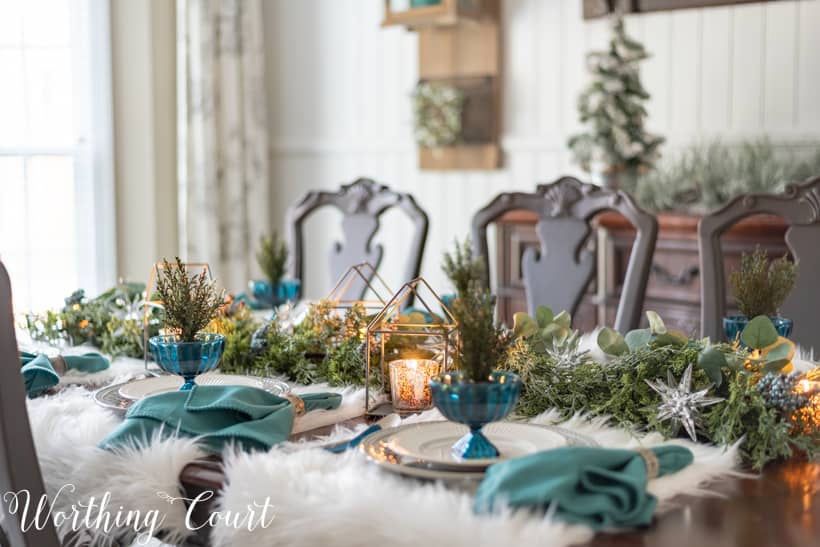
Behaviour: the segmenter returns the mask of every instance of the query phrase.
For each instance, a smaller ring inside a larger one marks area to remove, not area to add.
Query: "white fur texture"
[[[399,478],[368,464],[356,451],[334,456],[316,447],[350,437],[365,426],[353,429],[338,426],[330,436],[309,442],[285,443],[266,453],[245,454],[229,450],[224,454],[226,486],[217,501],[219,510],[242,511],[249,505],[269,497],[275,508],[275,518],[271,527],[250,531],[223,526],[214,527],[212,538],[215,546],[270,545],[359,547],[382,544],[405,546],[446,544],[452,546],[508,545],[561,547],[590,540],[592,530],[526,514],[508,512],[479,517],[473,514],[470,491]],[[114,414],[97,406],[86,389],[65,387],[59,394],[32,400],[27,404],[35,442],[48,493],[53,497],[64,485],[75,485],[74,492],[64,492],[55,504],[55,510],[67,511],[73,503],[110,493],[109,509],[159,510],[164,516],[165,542],[175,542],[188,535],[183,504],[162,498],[181,496],[178,478],[186,464],[204,455],[192,439],[155,439],[147,446],[133,446],[109,453],[96,446],[120,421]],[[674,440],[694,452],[695,462],[677,474],[653,480],[648,489],[659,498],[659,511],[670,509],[670,500],[679,495],[711,495],[704,485],[722,477],[738,475],[738,445],[719,447]],[[557,412],[547,412],[535,418],[533,423],[556,424],[593,437],[604,447],[631,448],[661,444],[664,440],[656,433],[637,435],[624,429],[608,426],[606,419],[577,416],[562,422]],[[339,410],[310,412],[295,422],[295,433],[344,421],[362,414],[365,391],[318,386],[294,387],[294,392],[340,391],[344,398]],[[142,360],[123,358],[114,361],[108,370],[94,374],[68,372],[60,384],[101,385],[137,377],[145,373]],[[804,370],[816,366],[811,352],[797,351],[796,370]],[[600,360],[607,360],[594,343],[597,332],[586,334],[581,344]],[[405,419],[409,422],[442,419],[436,410]],[[92,349],[79,347],[65,353],[81,353]],[[106,544],[106,536],[95,536],[95,543]]]
[[[288,443],[265,454],[228,453],[224,455],[227,484],[219,500],[219,510],[239,510],[254,502],[261,503],[268,496],[276,509],[274,522],[269,528],[251,531],[220,527],[213,529],[212,540],[216,547],[251,544],[306,546],[328,544],[345,547],[386,544],[402,546],[433,545],[464,546],[505,545],[561,547],[589,540],[594,533],[584,526],[571,526],[542,517],[533,517],[523,512],[478,516],[472,514],[470,488],[457,489],[400,478],[378,470],[354,452],[337,456],[315,449],[315,445],[347,437],[353,432],[340,428],[328,438],[310,443]],[[649,489],[659,500],[659,512],[671,508],[670,500],[678,495],[713,495],[703,487],[709,482],[721,477],[738,475],[738,447],[716,447],[678,440],[671,441],[691,449],[696,461],[681,472],[651,481]],[[586,419],[580,416],[561,422],[556,412],[547,412],[531,421],[535,423],[560,425],[590,436],[606,447],[630,448],[663,444],[662,436],[653,433],[638,437],[621,428],[607,427],[605,418]],[[442,419],[436,410],[406,419],[413,422]]]
[[[589,540],[593,532],[586,527],[569,525],[522,513],[473,516],[469,491],[399,478],[368,464],[355,452],[334,456],[316,446],[349,437],[365,426],[352,429],[338,427],[326,438],[310,442],[286,443],[266,453],[244,454],[228,450],[224,455],[227,484],[217,501],[219,509],[244,512],[248,504],[263,502],[268,496],[275,507],[272,526],[251,532],[221,525],[213,529],[213,544],[220,546],[252,545],[337,546],[447,544],[452,546],[503,545],[514,542],[518,545],[564,546]],[[155,440],[147,447],[132,447],[113,453],[97,449],[96,444],[119,423],[115,415],[98,407],[83,388],[67,388],[58,395],[29,401],[29,412],[41,465],[50,496],[66,484],[75,484],[77,491],[58,500],[55,509],[65,510],[74,502],[111,492],[110,508],[114,512],[119,505],[133,509],[162,511],[169,542],[188,535],[182,502],[170,504],[157,493],[180,497],[178,477],[185,464],[203,455],[193,441],[183,439]],[[679,494],[705,495],[704,485],[709,481],[737,473],[737,446],[722,448],[674,440],[695,452],[695,463],[679,473],[652,481],[649,490],[660,499],[660,510],[666,509],[671,498]],[[608,427],[604,418],[589,419],[579,416],[559,424],[590,436],[606,447],[629,447],[658,445],[663,441],[657,433],[636,437],[623,428]],[[338,421],[363,402],[360,390],[347,393],[347,403],[337,411],[324,412],[317,422]],[[557,412],[546,412],[532,421],[539,423],[560,423]],[[442,419],[436,410],[408,418],[407,422]],[[96,537],[97,543],[105,543],[105,537]]]

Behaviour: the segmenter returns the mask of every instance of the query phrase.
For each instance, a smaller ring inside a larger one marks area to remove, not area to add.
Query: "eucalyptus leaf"
[[[559,346],[564,344],[571,334],[570,329],[560,327],[554,334],[552,338],[553,339],[553,343],[559,345]]]
[[[774,372],[778,372],[790,363],[790,359],[781,359],[777,360],[767,360],[762,368],[763,373]]]
[[[650,327],[650,331],[654,334],[665,334],[667,330],[663,321],[659,314],[651,310],[647,310],[646,314]]]
[[[701,352],[698,358],[698,366],[704,370],[708,377],[712,380],[717,388],[722,384],[723,378],[721,368],[728,365],[724,353],[712,346],[707,348]]]
[[[571,324],[571,317],[569,313],[564,310],[555,316],[552,321],[556,323],[565,328],[570,328]]]
[[[514,335],[521,338],[526,338],[538,332],[538,325],[529,315],[523,312],[518,312],[514,314]]]
[[[536,320],[538,327],[543,328],[545,327],[553,321],[554,315],[552,310],[546,306],[540,305],[536,310]]]
[[[542,339],[546,342],[550,342],[554,338],[560,334],[565,329],[559,325],[554,323],[551,323],[538,331]]]
[[[775,343],[778,338],[778,334],[770,319],[766,316],[761,315],[752,319],[743,330],[741,334],[741,341],[747,346],[756,349],[764,348]]]
[[[605,327],[599,331],[597,338],[598,345],[604,353],[611,355],[621,355],[628,352],[629,348],[625,342],[623,336],[618,332],[608,327]]]
[[[630,351],[634,351],[639,348],[647,346],[653,337],[650,329],[638,329],[628,332],[624,339]]]
[[[688,337],[679,331],[669,331],[657,335],[654,340],[657,346],[670,346],[681,347],[685,345],[689,342]]]
[[[765,356],[766,363],[775,362],[775,361],[786,360],[786,362],[790,362],[794,348],[793,344],[786,339],[782,341],[766,351]]]
[[[739,371],[743,368],[744,360],[735,354],[733,352],[732,354],[724,355],[726,362],[727,367],[731,370],[735,372]]]

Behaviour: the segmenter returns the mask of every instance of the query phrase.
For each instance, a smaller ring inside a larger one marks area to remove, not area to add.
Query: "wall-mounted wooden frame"
[[[501,47],[499,17],[499,0],[442,0],[439,4],[411,8],[403,11],[391,11],[391,0],[385,0],[385,17],[382,26],[401,25],[417,31],[419,36],[419,78],[423,81],[439,82],[454,85],[464,93],[466,100],[462,121],[463,130],[459,142],[451,146],[432,149],[420,147],[418,156],[420,169],[440,170],[498,169],[501,156],[498,143],[501,103]]]
[[[480,20],[484,16],[485,6],[485,0],[442,0],[437,4],[409,8],[401,11],[394,11],[391,7],[391,0],[385,0],[385,15],[382,26],[401,25],[411,28],[416,28],[432,26],[446,26],[455,25],[466,19]]]
[[[619,11],[623,13],[640,13],[669,10],[710,7],[774,1],[777,0],[583,0],[583,17],[587,19],[605,16],[614,11]]]

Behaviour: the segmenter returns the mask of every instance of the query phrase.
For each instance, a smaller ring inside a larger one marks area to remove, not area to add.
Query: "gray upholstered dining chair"
[[[2,494],[28,491],[31,496],[32,510],[45,495],[44,484],[36,454],[26,406],[26,393],[23,378],[20,371],[20,361],[14,328],[11,292],[9,276],[4,266],[0,263],[0,357],[3,363],[0,373],[0,490]],[[3,513],[4,517],[0,523],[0,545],[14,547],[56,547],[60,545],[57,534],[52,522],[48,520],[42,530],[30,525],[25,531],[21,525],[22,507],[13,515],[9,514],[8,500],[4,499]]]
[[[640,209],[628,194],[582,182],[572,177],[563,177],[552,183],[538,185],[534,193],[517,192],[500,194],[474,215],[472,223],[472,239],[475,252],[485,258],[485,281],[489,285],[489,264],[486,228],[506,212],[517,210],[529,210],[537,215],[536,231],[540,244],[540,251],[532,248],[526,250],[522,258],[521,270],[523,274],[528,308],[532,315],[539,304],[547,305],[556,310],[575,312],[596,270],[595,255],[583,247],[590,233],[590,222],[593,216],[605,210],[613,210],[624,216],[638,231],[632,249],[614,327],[622,333],[639,325],[658,227],[656,218]]]
[[[699,243],[701,282],[701,334],[715,340],[723,339],[722,319],[726,308],[725,275],[720,240],[721,235],[740,220],[749,216],[761,214],[771,214],[783,218],[789,225],[785,235],[785,242],[793,258],[799,261],[800,269],[794,290],[783,304],[782,313],[794,321],[792,337],[798,344],[820,350],[820,331],[816,324],[817,311],[820,307],[820,291],[817,286],[820,275],[820,175],[798,184],[788,185],[782,194],[751,194],[738,196],[723,207],[703,217],[699,223]]]
[[[331,250],[329,263],[332,280],[338,279],[353,265],[369,262],[376,270],[382,260],[383,250],[381,245],[373,245],[372,241],[378,230],[380,216],[390,208],[397,207],[410,218],[414,226],[412,240],[406,250],[407,261],[404,276],[406,280],[415,279],[419,274],[428,228],[428,217],[410,194],[397,192],[370,179],[362,178],[343,186],[336,192],[310,191],[288,209],[286,219],[287,239],[291,253],[290,276],[303,282],[304,252],[304,242],[303,223],[309,215],[321,207],[332,206],[343,213],[341,228],[343,242],[337,241]],[[363,281],[359,292],[361,298],[367,289]],[[350,287],[351,294],[356,294],[356,288]]]

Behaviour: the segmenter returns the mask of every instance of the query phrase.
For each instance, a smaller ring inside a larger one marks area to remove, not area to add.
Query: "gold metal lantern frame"
[[[387,394],[388,362],[415,358],[422,352],[440,364],[440,372],[446,372],[452,363],[453,353],[459,345],[458,322],[438,295],[423,278],[416,278],[401,287],[378,314],[372,319],[367,327],[365,365],[365,410],[368,415],[386,415],[396,410],[392,402],[384,400],[381,395]],[[376,369],[379,373],[380,396],[371,398],[371,388],[375,388],[376,384],[373,378]],[[396,343],[405,339],[409,340],[410,344]],[[414,303],[414,308],[406,309],[410,302]]]
[[[342,275],[325,299],[336,312],[342,314],[347,310],[355,306],[361,306],[370,315],[376,314],[384,308],[393,292],[376,270],[369,262],[364,262],[352,266]]]
[[[149,367],[149,358],[150,350],[148,342],[149,324],[153,309],[163,309],[163,301],[152,298],[152,294],[155,288],[160,271],[171,268],[175,269],[179,267],[176,262],[172,263],[161,262],[153,264],[149,280],[146,286],[145,299],[143,302],[143,349],[145,370],[151,374],[158,374],[162,371],[157,367]],[[205,272],[209,280],[213,280],[212,271],[207,263],[183,263],[190,278],[200,275]]]

